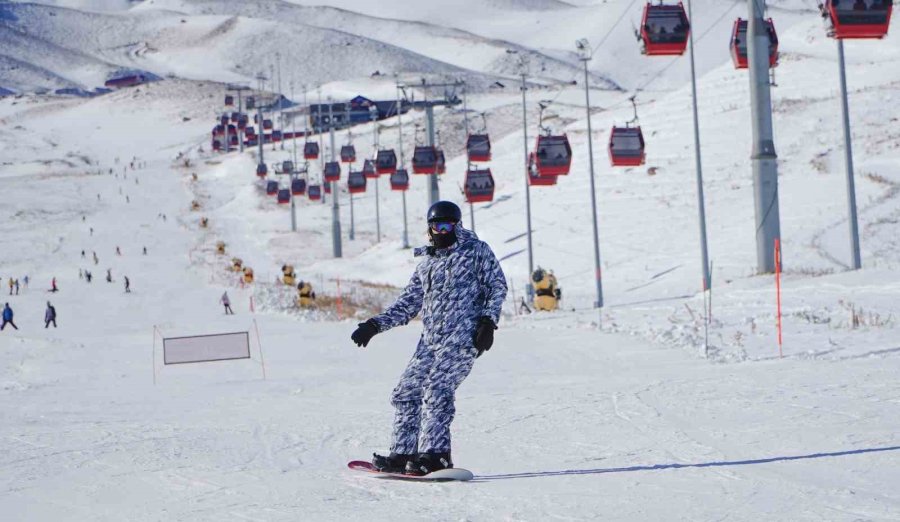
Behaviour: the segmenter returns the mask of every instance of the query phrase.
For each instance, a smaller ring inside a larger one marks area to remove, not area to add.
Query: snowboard
[[[369,473],[378,478],[415,481],[439,482],[452,481],[466,481],[471,480],[475,477],[472,472],[468,470],[460,468],[453,468],[440,470],[421,476],[403,474],[378,471],[371,462],[365,461],[352,461],[347,464],[349,469]]]

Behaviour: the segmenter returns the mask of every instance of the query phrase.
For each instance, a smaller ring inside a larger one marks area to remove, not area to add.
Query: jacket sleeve
[[[374,317],[374,321],[378,324],[379,332],[383,332],[397,326],[405,325],[418,314],[422,307],[423,299],[423,286],[417,270],[411,278],[408,284],[396,301],[381,314]]]
[[[480,256],[481,262],[480,270],[482,285],[484,286],[485,300],[484,309],[482,315],[489,317],[498,325],[503,303],[505,301],[508,289],[505,276],[499,262],[491,249],[486,243],[481,243],[482,252]]]

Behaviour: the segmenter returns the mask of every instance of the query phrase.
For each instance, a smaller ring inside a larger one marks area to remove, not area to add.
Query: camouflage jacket
[[[444,250],[425,247],[415,249],[415,256],[426,256],[417,266],[411,280],[397,300],[381,314],[374,318],[382,332],[394,327],[406,324],[421,311],[424,329],[423,338],[426,343],[447,346],[456,345],[471,346],[479,318],[490,317],[496,325],[499,321],[502,305],[507,293],[507,284],[499,262],[490,247],[472,232],[458,226],[456,230],[457,242]]]

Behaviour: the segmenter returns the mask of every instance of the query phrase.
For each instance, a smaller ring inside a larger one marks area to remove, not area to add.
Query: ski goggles
[[[431,222],[430,227],[431,231],[435,233],[442,234],[453,232],[455,228],[455,223],[449,222]]]

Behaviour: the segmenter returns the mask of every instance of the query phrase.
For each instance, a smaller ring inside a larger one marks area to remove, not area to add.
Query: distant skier
[[[29,284],[29,277],[30,276],[26,275],[23,277],[24,285],[27,288]]]
[[[81,253],[81,257],[84,259],[86,256],[85,250],[82,250]]]
[[[414,354],[391,396],[391,401],[396,409],[390,455],[386,456],[374,454],[372,463],[378,470],[420,475],[452,467],[450,429],[455,412],[455,390],[469,374],[477,357],[490,348],[507,290],[505,277],[492,250],[473,233],[462,227],[460,207],[450,202],[440,200],[428,209],[427,220],[431,246],[415,249],[415,256],[425,256],[416,268],[409,283],[395,303],[382,313],[360,324],[350,338],[359,346],[366,346],[375,334],[407,323],[421,311],[424,330]]]
[[[51,290],[49,291],[54,293],[59,291],[57,285],[56,279],[57,278],[53,277],[51,283]]]
[[[84,272],[80,267],[79,269],[79,279],[83,279],[84,277]]]
[[[116,246],[116,255],[122,256],[121,255],[121,251],[119,246]]]
[[[127,293],[131,293],[130,286],[130,281],[128,277],[124,275],[125,291]]]
[[[13,321],[14,314],[8,303],[6,303],[2,313],[2,324],[0,324],[0,330],[3,330],[9,323],[14,329],[18,330],[18,328]]]
[[[45,313],[45,329],[48,328],[51,323],[53,324],[54,328],[57,328],[56,319],[56,310],[48,300],[47,307]]]
[[[99,259],[95,251],[93,253],[92,251],[93,257],[93,259],[96,266],[99,262]]]
[[[14,280],[11,276],[8,280],[9,294],[9,295],[13,295],[14,284]]]
[[[148,251],[147,253],[147,248],[145,245],[143,248],[143,255],[147,255]]]
[[[106,281],[111,284],[113,280],[111,274],[111,269],[107,269],[106,277]]]
[[[226,316],[227,315],[235,315],[230,305],[230,300],[226,290],[223,294],[221,298],[220,297],[220,301],[224,306]]]
[[[90,283],[91,283],[92,279],[92,273],[89,271],[85,271],[85,277],[87,282]]]
[[[14,285],[15,287],[15,295],[19,295],[19,292],[20,286],[18,278],[16,278],[15,281]]]

